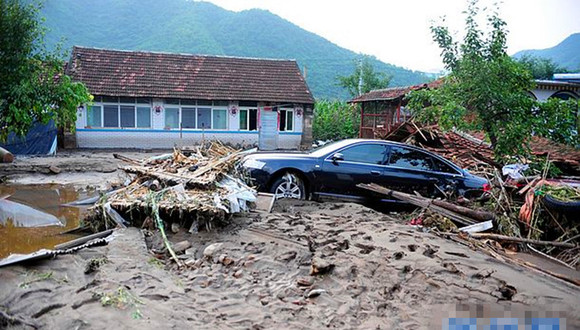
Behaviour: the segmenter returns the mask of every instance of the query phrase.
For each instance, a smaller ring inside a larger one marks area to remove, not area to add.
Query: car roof
[[[442,156],[430,151],[423,148],[408,144],[399,142],[386,140],[376,139],[370,139],[355,138],[351,139],[347,139],[339,141],[341,146],[337,148],[342,148],[355,143],[374,142],[386,144],[391,145],[402,146],[424,152],[434,156],[437,158],[453,165],[457,169],[464,171],[460,166]]]

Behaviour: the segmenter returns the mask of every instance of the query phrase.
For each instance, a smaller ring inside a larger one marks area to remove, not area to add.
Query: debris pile
[[[134,226],[151,227],[159,226],[160,219],[173,227],[178,226],[189,228],[191,233],[201,228],[211,229],[214,224],[228,219],[232,214],[248,210],[250,204],[256,201],[256,192],[244,183],[244,176],[238,169],[237,163],[245,153],[217,142],[209,142],[190,149],[184,150],[175,149],[173,153],[166,154],[139,161],[118,155],[114,156],[130,164],[121,168],[126,172],[135,176],[132,182],[125,187],[104,195],[92,208],[88,221],[93,229],[99,231],[114,226],[123,225],[126,219]]]

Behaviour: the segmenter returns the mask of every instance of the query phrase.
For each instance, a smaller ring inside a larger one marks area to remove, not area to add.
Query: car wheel
[[[286,173],[286,174],[274,181],[271,187],[270,192],[274,194],[276,199],[290,198],[293,199],[306,199],[306,194],[304,184],[300,178],[295,175],[290,173]]]

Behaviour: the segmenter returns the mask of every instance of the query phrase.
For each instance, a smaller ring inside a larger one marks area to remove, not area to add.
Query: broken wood
[[[391,196],[395,198],[423,208],[427,208],[444,216],[451,220],[466,226],[474,224],[478,221],[463,215],[459,214],[440,206],[433,204],[431,199],[426,198],[392,190],[373,183],[371,184],[358,184],[357,187],[379,193],[384,195]]]
[[[450,210],[463,215],[467,216],[476,220],[483,221],[493,220],[494,216],[492,213],[484,211],[479,211],[473,210],[469,208],[453,204],[445,201],[439,200],[432,200],[433,204]]]
[[[474,238],[485,239],[490,239],[518,243],[527,243],[536,245],[553,246],[568,248],[575,248],[577,244],[552,241],[545,241],[529,239],[528,238],[512,237],[498,234],[484,233],[474,233],[469,235]]]

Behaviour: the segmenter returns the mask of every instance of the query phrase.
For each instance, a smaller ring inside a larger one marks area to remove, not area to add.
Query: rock
[[[196,254],[197,250],[196,248],[188,248],[190,249],[185,250],[185,254],[188,255],[192,255],[192,256]]]
[[[335,265],[328,261],[319,257],[313,257],[311,264],[311,268],[310,275],[321,275],[327,273],[328,273],[334,269]]]
[[[57,174],[61,173],[61,169],[58,167],[54,165],[50,165],[48,169],[49,169],[50,173]]]
[[[302,277],[304,278],[299,278],[297,281],[298,286],[310,286],[314,284],[314,280],[311,278],[306,278]]]
[[[243,274],[243,270],[241,269],[238,270],[232,275],[236,278],[241,278]]]
[[[223,245],[223,243],[213,243],[205,248],[203,253],[204,257],[211,259],[222,249]]]
[[[191,243],[189,241],[185,240],[174,244],[172,247],[175,253],[177,254],[181,254],[191,247]]]
[[[323,293],[326,293],[326,290],[322,289],[314,289],[305,293],[305,297],[308,298],[312,298],[317,297]]]
[[[180,227],[179,223],[173,222],[171,225],[171,231],[175,234],[176,234],[180,231]]]
[[[190,258],[188,259],[184,262],[186,266],[193,267],[195,267],[195,265],[197,261],[195,258]]]
[[[285,261],[283,262],[288,262],[296,258],[297,254],[297,252],[295,251],[288,251],[276,257],[276,260]]]
[[[219,255],[218,262],[221,263],[226,266],[232,265],[235,261],[233,258],[229,257],[225,254]]]

